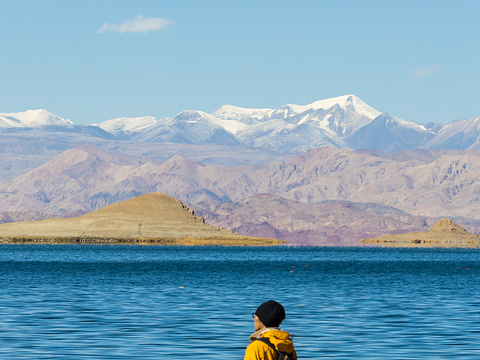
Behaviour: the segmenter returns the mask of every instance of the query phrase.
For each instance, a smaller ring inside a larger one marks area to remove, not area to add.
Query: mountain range
[[[111,204],[148,193],[161,192],[180,199],[212,225],[226,228],[244,235],[281,238],[292,244],[329,245],[354,245],[361,239],[387,233],[428,230],[440,217],[450,217],[473,232],[480,231],[480,217],[477,210],[480,199],[479,117],[470,120],[461,119],[448,124],[433,123],[417,124],[375,110],[352,94],[303,105],[285,105],[275,109],[249,109],[226,105],[210,114],[199,111],[184,111],[172,118],[157,119],[153,117],[119,118],[92,125],[79,125],[43,110],[30,110],[22,113],[0,114],[0,198],[2,205],[0,222],[43,219],[55,216],[71,217],[97,210]]]
[[[109,151],[117,151],[139,156],[157,156],[157,160],[164,161],[174,155],[192,156],[192,148],[203,147],[201,154],[194,160],[231,165],[270,161],[275,158],[284,160],[288,157],[322,146],[352,149],[372,149],[392,153],[420,148],[435,150],[472,150],[480,147],[480,116],[470,120],[460,119],[448,124],[437,123],[417,124],[374,109],[354,95],[345,95],[304,105],[287,104],[275,109],[251,109],[225,105],[210,114],[192,110],[184,111],[171,118],[156,119],[151,116],[111,119],[94,125],[76,125],[71,121],[52,114],[44,110],[30,110],[20,113],[0,114],[0,152],[8,155],[12,152],[37,156],[44,155],[34,165],[41,163],[59,153],[73,147],[89,142]],[[231,154],[225,157],[219,156],[223,151]],[[256,156],[242,156],[256,152]]]
[[[372,150],[356,151],[326,147],[311,150],[281,162],[234,166],[200,163],[177,155],[163,163],[147,158],[110,153],[88,144],[77,148],[68,150],[32,171],[0,184],[0,198],[4,211],[27,214],[24,219],[39,213],[54,216],[75,216],[146,193],[162,192],[181,200],[212,225],[227,228],[243,235],[281,238],[293,243],[318,245],[332,243],[351,246],[361,238],[376,236],[388,232],[427,230],[438,218],[447,216],[461,221],[463,226],[474,225],[473,232],[479,224],[478,206],[480,201],[480,154],[478,150],[472,151],[446,150],[441,151],[421,150],[390,154]]]

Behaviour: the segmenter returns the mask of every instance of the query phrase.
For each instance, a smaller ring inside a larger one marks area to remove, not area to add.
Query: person
[[[289,354],[288,359],[298,359],[289,333],[282,330],[278,327],[285,318],[285,309],[281,304],[273,300],[269,300],[261,304],[253,314],[255,332],[250,337],[250,343],[246,349],[244,360],[276,360],[280,357],[278,351]]]

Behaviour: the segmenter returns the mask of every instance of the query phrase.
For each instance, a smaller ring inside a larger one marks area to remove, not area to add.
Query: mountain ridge
[[[0,128],[21,127],[38,127],[52,125],[62,125],[66,126],[75,124],[71,121],[57,116],[43,109],[38,109],[36,110],[28,110],[23,112],[15,113],[0,113]]]
[[[361,237],[378,236],[386,229],[390,232],[417,231],[445,216],[461,221],[477,232],[480,219],[477,213],[480,191],[477,180],[480,176],[479,117],[471,120],[461,119],[448,124],[416,124],[370,108],[352,94],[302,105],[284,105],[274,109],[248,109],[225,104],[211,114],[194,110],[183,111],[172,118],[158,119],[153,117],[119,118],[105,123],[106,130],[94,125],[78,125],[42,110],[28,112],[6,127],[0,127],[0,200],[4,206],[0,222],[37,219],[54,216],[75,216],[150,192],[163,192],[180,199],[217,226],[237,229],[244,234],[271,234],[295,244],[326,245],[351,245]]]
[[[416,224],[417,230],[424,222],[412,219],[433,219],[445,216],[463,218],[469,223],[479,222],[478,207],[480,200],[480,155],[479,151],[443,151],[417,150],[412,153],[391,155],[387,153],[358,151],[328,147],[314,149],[281,162],[274,162],[255,165],[228,166],[202,163],[177,155],[164,162],[150,159],[105,152],[91,144],[65,152],[34,170],[7,182],[0,183],[0,200],[7,212],[39,213],[60,216],[67,216],[96,210],[107,205],[147,193],[162,192],[181,200],[215,225],[243,231],[245,235],[269,230],[299,243],[302,232],[311,244],[324,241],[329,236],[335,236],[339,244],[349,243],[360,234],[377,235],[366,228],[372,209],[396,209],[395,211],[375,210],[380,221],[371,226],[381,232],[381,222],[392,224],[389,231],[401,231],[408,228],[408,222]],[[337,223],[340,229],[331,226],[321,230],[323,225],[317,224],[313,229],[308,219],[314,219],[312,210],[317,206],[326,207],[339,216],[343,216],[349,206],[360,219],[352,221],[359,229]],[[270,209],[255,199],[259,213],[246,221],[246,215],[241,208],[247,209],[246,199],[254,199],[259,194],[285,199],[280,202],[287,205],[283,215],[276,210],[275,200],[266,196],[263,202],[272,204]],[[312,214],[298,220],[299,227],[293,228],[286,225],[296,216],[295,208],[299,213]],[[350,204],[346,207],[333,207],[332,202]],[[269,214],[270,218],[258,223],[262,213]],[[222,214],[223,209],[231,209],[231,215]],[[243,226],[238,219],[245,219]],[[233,209],[230,204],[237,204]]]
[[[125,117],[107,120],[99,124],[77,125],[71,121],[54,115],[44,110],[27,111],[23,113],[0,114],[0,136],[10,143],[17,142],[16,147],[27,147],[26,138],[59,153],[69,145],[62,138],[69,136],[74,148],[81,144],[74,138],[77,134],[85,138],[85,142],[91,142],[105,149],[129,147],[130,152],[134,151],[133,144],[147,148],[162,144],[166,147],[176,144],[186,146],[235,146],[242,149],[226,164],[242,163],[250,160],[242,156],[242,152],[274,153],[278,156],[293,155],[324,146],[352,149],[369,149],[392,153],[423,148],[434,150],[454,149],[463,150],[480,148],[480,116],[470,120],[460,119],[448,124],[433,123],[417,124],[374,109],[353,94],[318,100],[306,105],[287,104],[274,109],[264,109],[243,108],[232,105],[224,105],[211,113],[195,110],[185,110],[171,118],[156,119],[152,115],[131,118]],[[212,152],[203,158],[211,161],[222,161],[217,152]]]

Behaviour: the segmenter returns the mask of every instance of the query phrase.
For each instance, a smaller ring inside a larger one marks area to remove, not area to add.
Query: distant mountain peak
[[[289,104],[285,104],[275,109],[264,108],[264,109],[243,108],[231,105],[224,105],[212,113],[213,116],[224,118],[228,118],[247,117],[247,116],[260,118],[266,115],[277,114],[284,114],[288,116],[294,114],[299,114],[309,110],[329,109],[337,105],[342,108],[346,108],[361,113],[361,115],[365,115],[372,119],[380,115],[382,113],[369,106],[353,94],[345,95],[316,101],[306,105]]]
[[[165,168],[179,167],[190,168],[194,168],[198,166],[204,167],[204,165],[198,162],[185,157],[181,155],[174,155],[169,159],[161,165]]]
[[[223,105],[218,109],[214,111],[211,115],[221,119],[227,120],[231,120],[233,119],[242,121],[242,119],[249,118],[257,119],[258,120],[269,114],[273,112],[273,109],[265,108],[255,109],[257,108],[245,108],[232,105]]]
[[[99,124],[94,124],[97,126],[108,132],[115,133],[121,132],[130,133],[138,132],[150,127],[154,125],[159,121],[152,116],[144,116],[142,117],[133,117],[135,118],[124,117],[107,120]]]
[[[323,100],[319,100],[312,103],[304,106],[313,109],[327,109],[337,105],[342,108],[350,110],[373,119],[381,114],[381,113],[368,105],[360,99],[352,94],[336,97]]]
[[[94,126],[77,126],[69,120],[56,116],[43,109],[29,110],[22,113],[0,114],[0,133],[38,133],[43,131],[51,133],[59,132],[92,136],[96,138],[115,140],[125,140],[143,143],[156,143],[173,144],[239,146],[257,150],[278,152],[293,155],[311,149],[328,145],[338,148],[369,149],[385,151],[390,153],[421,148],[437,150],[446,149],[480,149],[480,117],[472,120],[462,119],[449,124],[432,123],[422,124],[409,121],[378,111],[353,94],[344,95],[316,101],[305,105],[285,104],[274,109],[266,108],[245,108],[228,104],[222,106],[210,114],[200,110],[185,110],[172,117],[157,119],[152,116],[134,117],[125,117],[108,120]],[[30,128],[37,128],[34,132]]]
[[[28,110],[24,112],[12,113],[0,113],[0,127],[6,128],[15,127],[38,127],[52,125],[73,125],[73,122],[69,120],[55,115],[43,109],[37,109],[35,110]]]

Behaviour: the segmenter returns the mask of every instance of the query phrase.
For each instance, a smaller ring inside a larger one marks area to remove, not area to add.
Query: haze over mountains
[[[158,120],[152,117],[111,119],[97,125],[78,125],[42,110],[13,114],[0,114],[0,195],[3,221],[41,219],[51,216],[74,216],[143,194],[154,192],[166,193],[183,201],[210,224],[252,236],[277,237],[298,244],[353,245],[361,238],[377,236],[387,232],[427,230],[441,217],[451,217],[475,233],[480,220],[477,209],[480,201],[480,170],[479,135],[480,117],[471,120],[461,119],[449,124],[416,124],[375,110],[352,94],[303,105],[285,105],[275,109],[247,109],[226,105],[210,114],[199,111],[185,111],[172,118]]]

